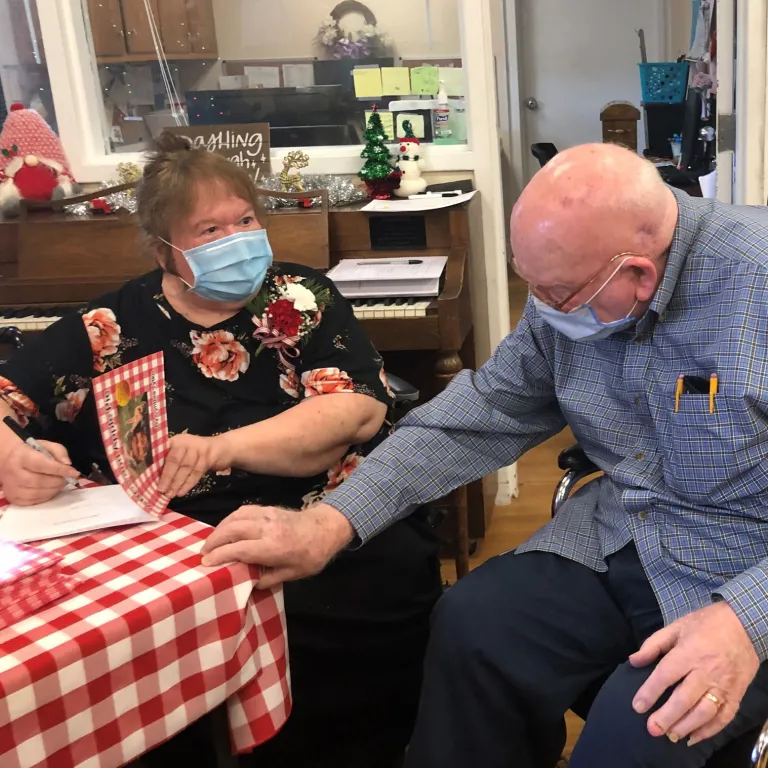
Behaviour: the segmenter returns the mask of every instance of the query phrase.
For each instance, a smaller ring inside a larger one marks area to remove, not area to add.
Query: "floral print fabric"
[[[162,274],[158,271],[128,283],[117,293],[98,299],[84,314],[65,317],[20,351],[0,371],[0,398],[11,406],[18,421],[25,425],[45,415],[38,424],[43,436],[65,443],[77,468],[89,470],[94,462],[108,474],[91,392],[93,377],[161,349],[165,358],[169,430],[211,436],[271,418],[313,396],[355,392],[393,403],[380,358],[368,341],[351,308],[327,278],[301,265],[275,264],[249,306],[226,321],[209,328],[198,327],[174,311],[162,293]],[[237,470],[206,475],[187,497],[176,501],[173,508],[213,524],[245,502],[303,508],[339,485],[387,433],[384,426],[378,436],[365,446],[352,446],[336,467],[313,478],[283,478],[251,475]]]

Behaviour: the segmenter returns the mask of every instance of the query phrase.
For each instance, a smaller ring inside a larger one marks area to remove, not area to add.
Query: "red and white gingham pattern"
[[[77,574],[71,569],[66,566],[55,565],[34,575],[15,582],[7,588],[3,588],[0,597],[0,629],[13,625],[26,616],[35,612],[43,606],[53,602],[70,593],[78,582]]]
[[[59,563],[63,557],[30,545],[0,540],[0,588],[45,570]],[[0,505],[4,505],[4,501],[0,501]]]
[[[78,572],[81,582],[70,596],[0,631],[0,765],[4,768],[71,768],[80,766],[111,768],[126,764],[225,701],[228,708],[233,751],[245,752],[275,735],[291,711],[282,591],[256,591],[256,571],[242,564],[203,569],[199,553],[210,527],[175,513],[167,513],[160,522],[41,543],[42,549],[64,555],[64,563]]]
[[[0,541],[0,629],[12,624],[41,607],[62,597],[70,592],[77,580],[76,574],[68,567],[59,565],[63,557],[26,545]]]
[[[164,461],[169,449],[163,353],[159,352],[125,365],[93,379],[93,387],[102,438],[110,465],[118,481],[132,500],[147,513],[161,516],[167,508],[170,499],[159,491],[158,487]],[[153,463],[137,478],[128,470],[117,427],[117,405],[115,399],[115,388],[119,382],[127,382],[132,398],[142,393],[147,393],[150,428],[150,437]]]

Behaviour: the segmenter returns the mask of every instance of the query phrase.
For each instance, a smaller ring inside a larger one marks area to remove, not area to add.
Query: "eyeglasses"
[[[607,267],[614,263],[617,259],[644,255],[631,252],[623,252],[614,256],[605,264],[589,279],[581,284],[564,299],[560,301],[554,302],[544,298],[539,295],[539,286],[528,282],[529,290],[538,300],[557,311],[561,311],[563,307],[567,305],[577,295],[599,277]],[[513,261],[512,265],[515,272],[523,279],[515,266]]]

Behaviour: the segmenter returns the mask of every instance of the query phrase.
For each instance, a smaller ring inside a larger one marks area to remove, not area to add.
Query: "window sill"
[[[316,147],[300,147],[310,156],[310,165],[303,173],[353,175],[361,169],[363,162],[360,156],[363,146]],[[73,169],[77,181],[84,183],[105,181],[116,177],[118,163],[132,162],[142,167],[146,159],[146,154],[142,152],[127,152],[98,155],[94,153],[86,153],[80,163],[73,162]],[[447,146],[425,145],[425,172],[474,171],[474,154],[467,145]],[[283,159],[292,149],[272,149],[271,156],[272,173],[280,173]]]

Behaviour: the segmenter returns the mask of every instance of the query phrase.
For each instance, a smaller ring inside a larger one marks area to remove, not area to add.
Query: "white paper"
[[[155,90],[151,67],[148,65],[139,66],[135,65],[125,65],[125,80],[129,95],[128,100],[133,105],[143,105],[154,106],[155,102]]]
[[[280,88],[280,68],[276,66],[244,66],[244,73],[247,79],[250,88]]]
[[[0,538],[19,543],[51,539],[112,527],[139,523],[158,522],[156,518],[143,511],[129,498],[121,486],[111,485],[63,492],[50,501],[31,507],[21,507],[10,505],[4,509],[0,522]]]
[[[715,170],[706,175],[699,177],[699,182],[703,198],[713,199],[717,199],[717,170]]]
[[[473,191],[469,193],[453,197],[425,196],[417,199],[387,200],[374,200],[360,210],[368,212],[411,213],[447,208],[462,204],[472,199],[477,191]]]
[[[312,87],[315,85],[314,68],[312,64],[284,64],[282,68],[283,70],[284,87]]]
[[[399,280],[428,279],[438,277],[442,274],[447,262],[447,257],[428,257],[407,257],[387,259],[345,259],[340,261],[338,265],[328,272],[327,276],[335,282],[359,281]]]

